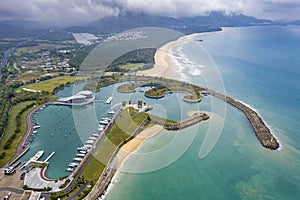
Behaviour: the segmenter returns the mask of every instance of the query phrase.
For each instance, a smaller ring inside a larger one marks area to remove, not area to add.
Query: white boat
[[[66,171],[71,172],[75,171],[74,170],[74,168],[70,168],[70,167],[66,169]]]
[[[95,137],[89,137],[89,140],[93,140],[96,141],[98,139]]]
[[[75,155],[79,157],[84,157],[86,155],[84,154],[79,153]]]
[[[80,164],[76,162],[72,162],[72,163],[69,164],[73,166],[78,166]]]
[[[102,118],[103,121],[105,121],[105,120],[109,122],[111,121],[111,118]]]
[[[77,150],[79,151],[83,151],[87,152],[89,149],[86,147],[78,147]]]
[[[87,148],[89,149],[93,147],[91,146],[93,145],[87,144],[83,146]]]
[[[117,113],[113,111],[109,111],[108,114],[113,115],[115,115]]]
[[[85,144],[94,144],[95,141],[93,140],[87,140]]]
[[[96,130],[101,131],[105,130],[104,129],[103,127],[100,127]]]
[[[33,127],[33,129],[37,129],[41,127],[40,125],[37,125]]]
[[[110,104],[113,99],[112,95],[111,97],[110,97],[106,100],[106,104]]]
[[[92,136],[97,137],[99,137],[99,134],[95,133],[93,133]]]
[[[79,153],[84,154],[88,153],[86,152],[88,151],[79,151]]]
[[[78,166],[77,163],[71,163],[70,162],[69,167],[75,168],[74,167]]]
[[[102,120],[98,122],[101,124],[108,125],[109,123],[110,122],[106,120]]]
[[[34,134],[37,134],[39,132],[35,130],[36,131],[31,132]]]
[[[81,162],[83,159],[84,158],[82,158],[77,157],[72,160],[77,161]]]
[[[42,157],[44,153],[44,151],[42,150],[40,151],[39,151],[29,160],[34,161],[36,161]]]

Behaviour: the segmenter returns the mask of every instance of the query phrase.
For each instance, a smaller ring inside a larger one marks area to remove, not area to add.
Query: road
[[[67,200],[72,200],[79,196],[81,192],[82,193],[84,191],[88,184],[88,182],[87,182],[85,183],[84,183],[78,191],[73,195],[67,198]]]
[[[19,194],[23,194],[23,190],[11,187],[1,187],[0,189],[1,193],[3,191],[7,192],[11,192]]]
[[[8,166],[6,165],[10,164],[20,156],[20,154],[24,153],[25,149],[26,151],[26,147],[25,145],[27,140],[31,133],[33,129],[32,118],[35,112],[39,110],[39,109],[47,104],[48,103],[40,105],[39,106],[35,108],[27,114],[26,119],[26,131],[24,135],[19,143],[17,147],[16,152],[13,158],[8,162],[7,162],[5,166]]]

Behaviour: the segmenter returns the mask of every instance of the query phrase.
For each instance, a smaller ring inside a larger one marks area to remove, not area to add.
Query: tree
[[[141,101],[140,99],[138,102],[138,108],[141,108],[143,103],[142,99]]]

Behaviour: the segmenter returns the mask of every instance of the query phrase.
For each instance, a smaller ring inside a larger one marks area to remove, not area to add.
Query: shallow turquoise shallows
[[[192,144],[178,159],[162,169],[145,173],[138,173],[120,172],[114,180],[111,188],[105,198],[110,200],[133,199],[298,199],[300,195],[300,111],[300,56],[300,26],[275,27],[266,27],[225,28],[223,32],[198,35],[195,39],[200,39],[204,42],[194,41],[172,48],[173,55],[181,67],[182,76],[194,83],[203,84],[209,77],[211,69],[206,65],[205,60],[198,52],[199,46],[206,50],[216,65],[222,77],[226,93],[230,96],[248,104],[255,108],[279,139],[283,148],[279,151],[271,151],[262,147],[256,137],[249,123],[241,112],[231,106],[227,106],[224,128],[218,141],[210,153],[203,159],[199,159],[199,151],[209,125],[209,121],[198,125],[198,131],[194,126],[172,134],[164,132],[150,139],[132,156],[128,158],[123,167],[127,171],[141,171],[152,166],[158,166],[173,153],[165,154],[163,150],[160,155],[152,156],[148,152],[153,152],[168,146],[180,134],[183,139],[181,143],[185,143],[184,137],[190,139]],[[210,98],[206,97],[204,101],[201,108],[208,109]],[[200,65],[192,65],[185,59],[179,59],[183,54],[191,62],[197,63]],[[218,91],[219,86],[210,81],[210,86]],[[222,102],[215,102],[215,108],[221,107]],[[139,156],[145,153],[150,156]],[[179,147],[174,145],[174,151]],[[201,78],[201,74],[207,77]],[[197,132],[194,138],[193,132]]]

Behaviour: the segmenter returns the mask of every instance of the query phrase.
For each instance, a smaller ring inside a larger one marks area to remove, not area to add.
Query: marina
[[[120,102],[116,102],[116,105],[106,104],[96,101],[94,103],[83,106],[77,106],[73,107],[48,104],[44,108],[33,115],[32,120],[34,126],[41,126],[38,129],[38,134],[28,140],[29,150],[21,159],[21,161],[25,161],[32,154],[40,149],[44,149],[46,155],[48,155],[55,151],[55,155],[51,159],[51,168],[48,168],[46,173],[48,178],[56,178],[65,175],[70,175],[70,172],[65,170],[69,167],[69,163],[74,163],[73,157],[78,161],[75,162],[81,162],[85,156],[77,156],[77,154],[85,154],[95,147],[95,144],[101,134],[109,123],[113,116],[120,107]],[[140,99],[145,100],[150,104],[158,102],[155,100],[146,98],[142,93],[134,93],[134,95],[126,93],[114,93],[114,98],[117,99],[131,100],[136,102]],[[99,99],[107,97],[112,103],[111,91],[120,83],[101,88],[101,92],[96,92],[94,98]],[[64,98],[72,95],[73,87],[77,87],[76,84],[61,90],[57,94],[58,98]],[[172,95],[167,95],[165,98],[160,100],[162,104],[164,104],[173,100]],[[168,109],[169,116],[172,112],[177,113],[179,111],[172,109]],[[152,113],[160,115],[160,110],[153,109]],[[175,118],[170,118],[173,120],[178,120],[174,114]],[[198,105],[193,105],[196,110]],[[52,145],[47,145],[50,141]],[[76,152],[74,155],[74,149]]]

